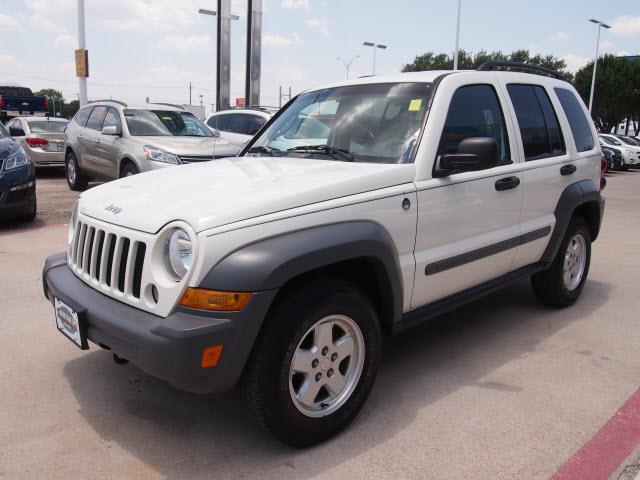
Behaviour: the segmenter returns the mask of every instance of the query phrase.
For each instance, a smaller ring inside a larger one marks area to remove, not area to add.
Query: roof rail
[[[528,70],[544,74],[560,80],[566,80],[561,73],[555,70],[540,66],[518,62],[504,61],[486,61],[477,68],[477,71],[492,71],[497,70],[500,68],[508,68],[524,70]]]
[[[172,107],[177,108],[181,110],[185,110],[185,108],[184,106],[170,103],[156,102],[152,102],[149,104],[156,105],[168,106]]]
[[[124,102],[119,100],[107,99],[99,99],[95,100],[92,100],[86,103],[108,102],[111,102],[119,104],[123,106],[123,107],[127,107],[128,105]]]

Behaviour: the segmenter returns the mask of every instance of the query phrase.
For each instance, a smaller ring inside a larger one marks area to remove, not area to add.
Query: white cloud
[[[616,18],[610,24],[612,28],[612,32],[620,36],[627,37],[640,37],[640,16],[623,15]]]
[[[8,15],[4,14],[0,14],[0,31],[22,31],[23,29],[16,19]]]
[[[332,36],[332,32],[329,28],[329,24],[327,18],[310,18],[305,21],[307,26],[318,31],[320,33],[325,36]]]
[[[303,46],[303,41],[300,35],[296,33],[290,35],[268,34],[263,34],[263,43],[268,46],[280,47],[295,46]]]
[[[586,64],[592,60],[591,58],[579,56],[579,55],[569,53],[559,58],[565,61],[567,66],[567,70],[571,72],[575,72],[586,65]]]
[[[163,50],[182,51],[200,51],[203,49],[209,50],[213,48],[213,43],[212,38],[208,35],[193,35],[187,36],[170,34],[166,36],[159,42],[158,47]]]
[[[64,33],[58,35],[53,42],[53,46],[57,48],[70,49],[74,48],[77,43],[74,36]]]
[[[616,52],[616,56],[628,56],[632,55],[627,51],[623,50]]]
[[[559,32],[554,33],[551,38],[552,40],[563,41],[564,41],[570,38],[570,36],[568,33],[561,31],[557,31]]]
[[[282,0],[281,2],[281,6],[285,8],[294,9],[302,8],[306,10],[310,10],[310,5],[309,0]]]
[[[165,32],[170,31],[181,31],[194,25],[198,22],[205,21],[196,13],[202,5],[202,0],[182,0],[178,2],[174,0],[137,1],[125,0],[110,0],[110,2],[101,2],[96,5],[96,18],[100,18],[98,25],[103,28],[110,30],[125,31],[143,31],[156,30]]]
[[[609,40],[604,40],[601,44],[601,48],[605,50],[609,50],[615,48],[616,46],[617,45],[613,42]]]

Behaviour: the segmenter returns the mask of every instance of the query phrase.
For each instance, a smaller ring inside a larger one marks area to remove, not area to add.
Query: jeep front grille
[[[147,246],[145,242],[134,240],[125,236],[112,233],[102,228],[80,220],[76,226],[75,232],[70,251],[69,264],[75,273],[91,283],[97,283],[103,288],[139,299],[141,291],[142,274]]]

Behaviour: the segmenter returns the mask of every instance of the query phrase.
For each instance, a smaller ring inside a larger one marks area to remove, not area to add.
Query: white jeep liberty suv
[[[112,352],[117,361],[131,361],[144,371],[190,392],[222,391],[239,384],[254,420],[285,443],[300,447],[316,444],[342,431],[362,408],[374,383],[384,337],[524,277],[530,277],[536,297],[549,306],[566,307],[578,300],[588,274],[592,241],[598,236],[604,209],[601,154],[596,131],[576,90],[556,73],[532,66],[491,62],[474,71],[433,71],[353,80],[301,93],[273,117],[244,149],[240,157],[146,173],[84,191],[70,222],[67,251],[48,258],[43,271],[44,294],[55,306],[57,328],[84,350],[90,341]],[[514,72],[514,68],[533,70],[540,74]]]

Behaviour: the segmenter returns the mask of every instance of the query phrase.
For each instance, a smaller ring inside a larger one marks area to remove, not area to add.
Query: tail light
[[[48,99],[45,98],[44,103],[44,108],[47,112],[49,108],[49,104]]]
[[[33,137],[29,137],[25,139],[26,143],[31,147],[44,147],[48,146],[49,142],[45,139],[43,138]]]
[[[607,171],[608,163],[605,157],[601,157],[601,172],[600,187],[600,191],[602,191],[606,186],[606,182],[605,173],[606,169]]]
[[[0,109],[4,108],[5,104],[5,103],[4,99],[0,98]]]

